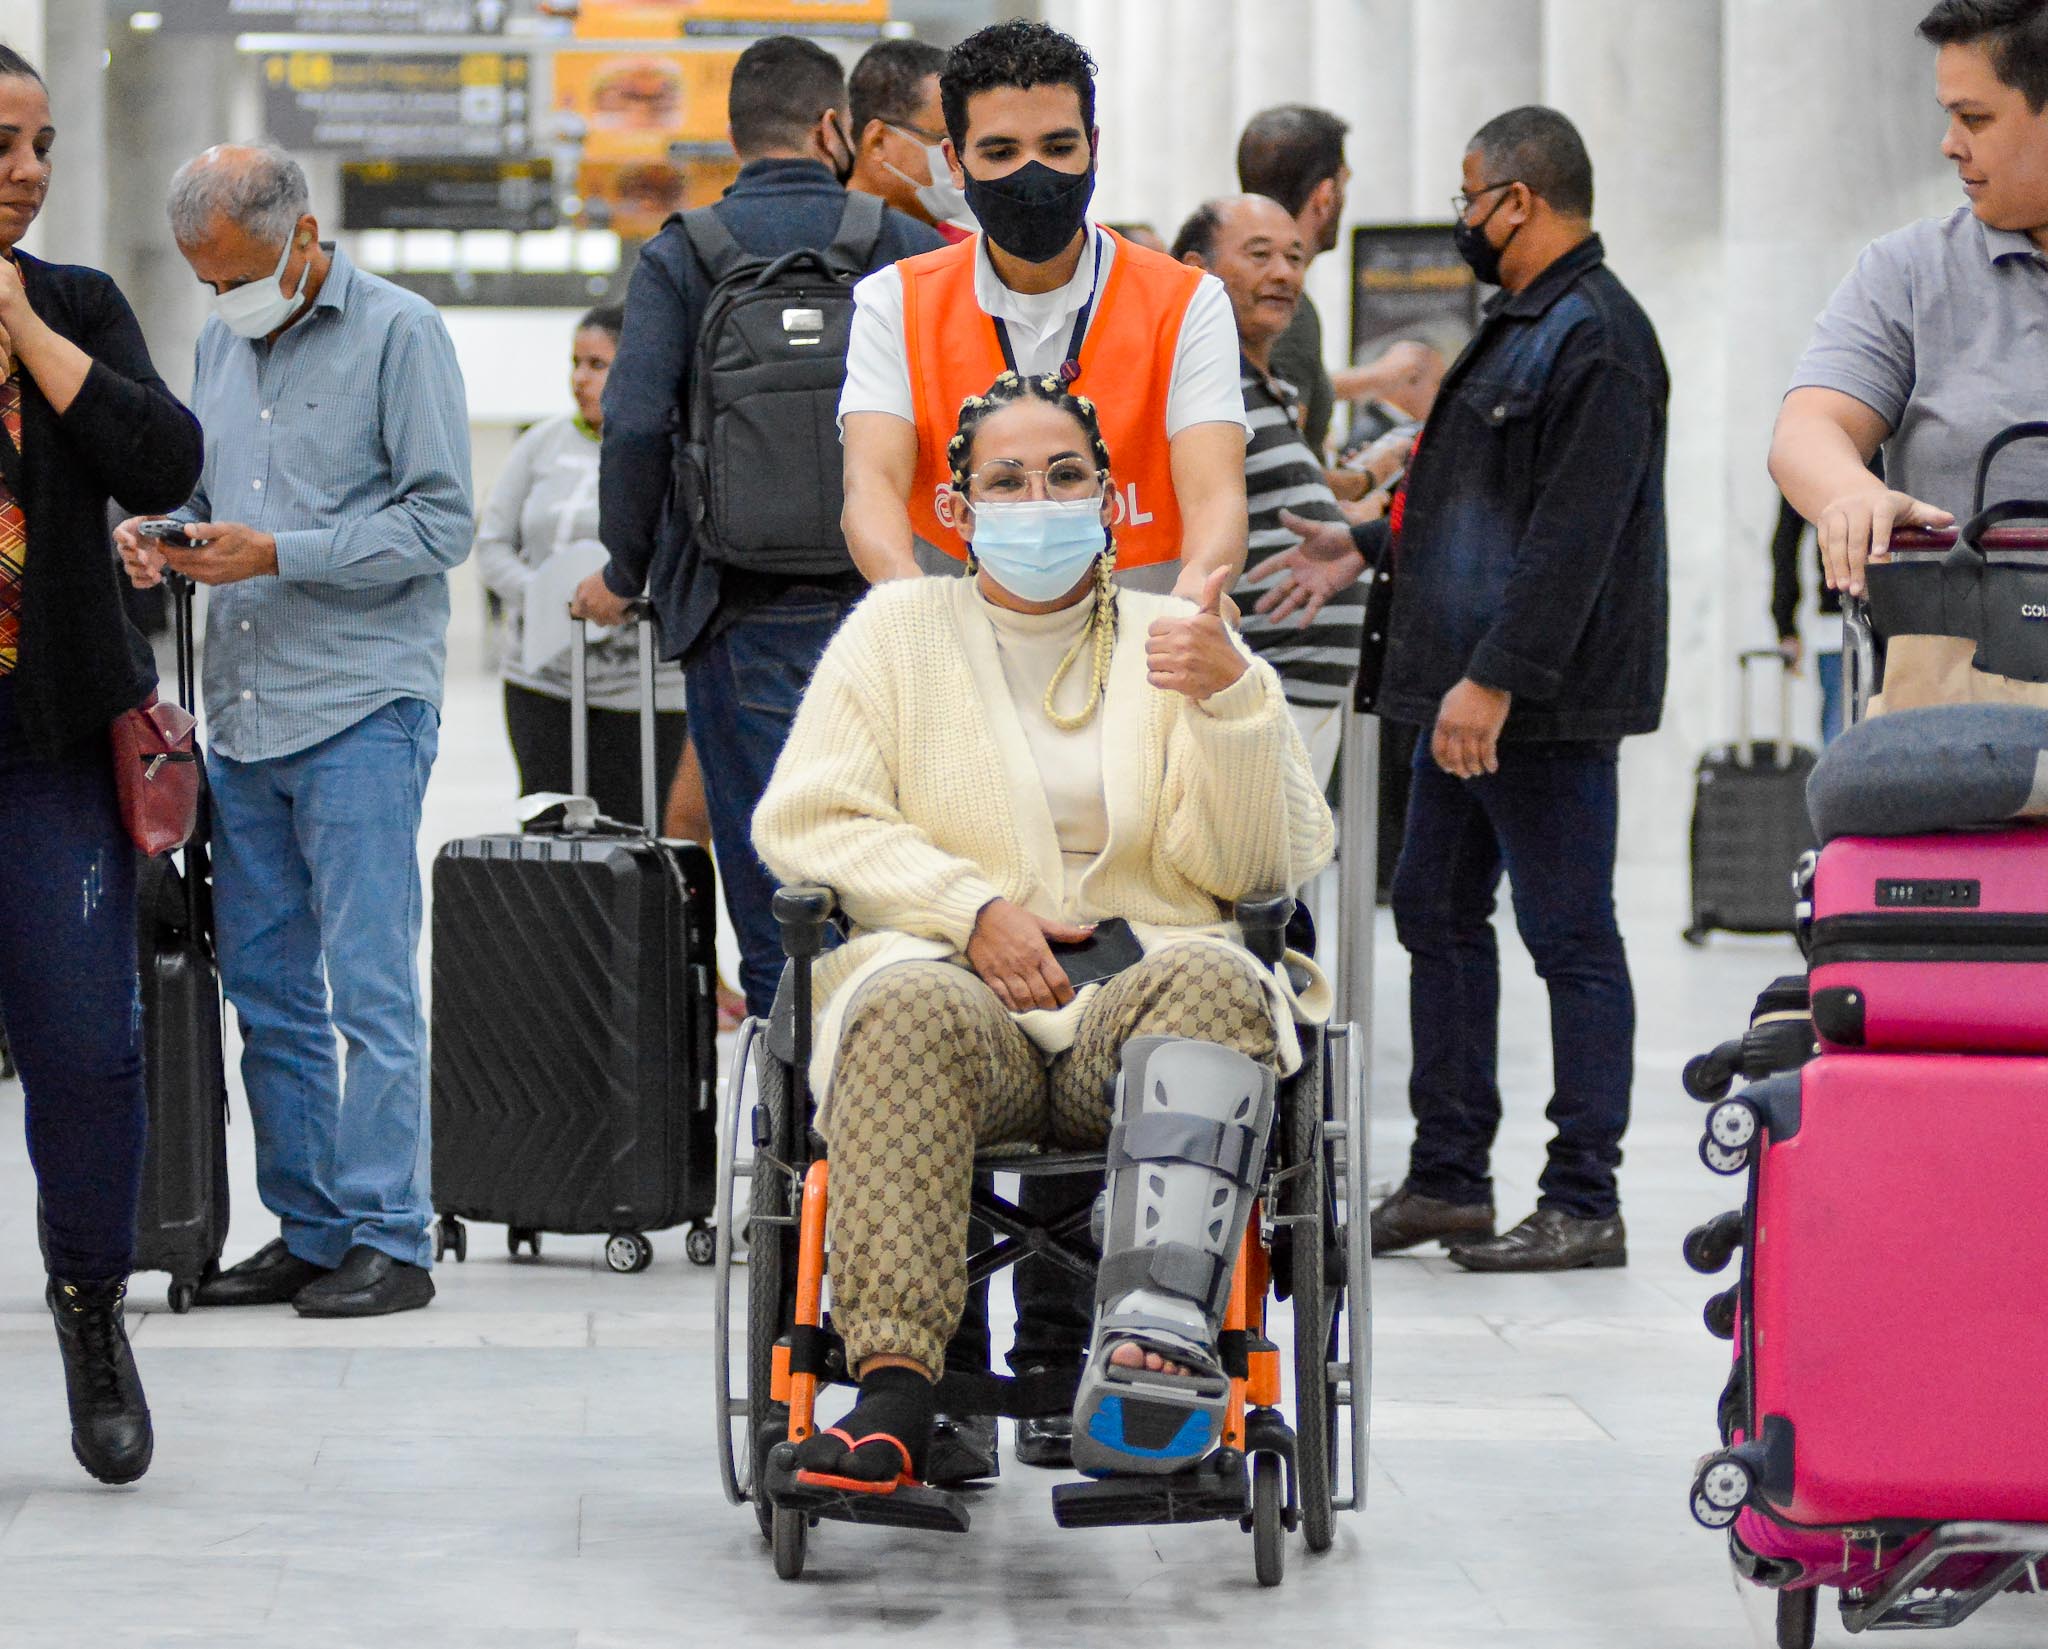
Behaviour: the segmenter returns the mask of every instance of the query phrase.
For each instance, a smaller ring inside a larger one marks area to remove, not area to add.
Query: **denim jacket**
[[[1660,719],[1667,663],[1667,562],[1664,481],[1668,376],[1652,325],[1606,264],[1595,236],[1558,260],[1524,291],[1495,298],[1480,329],[1446,376],[1411,467],[1386,625],[1368,623],[1367,649],[1384,633],[1384,657],[1377,673],[1368,658],[1360,685],[1378,677],[1371,707],[1393,721],[1431,726],[1443,696],[1464,677],[1514,695],[1503,738],[1517,741],[1610,740],[1655,729]],[[1369,555],[1386,543],[1383,527],[1376,543],[1360,537]]]

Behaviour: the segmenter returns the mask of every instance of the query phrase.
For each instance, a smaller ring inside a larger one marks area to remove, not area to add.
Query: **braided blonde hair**
[[[1115,549],[1113,538],[1105,531],[1105,551],[1094,563],[1095,595],[1090,625],[1056,668],[1043,700],[1043,711],[1058,729],[1072,732],[1086,726],[1096,713],[1105,695],[1118,627],[1116,587],[1113,580]],[[1053,374],[1025,377],[1008,370],[996,378],[987,392],[963,400],[957,428],[947,447],[952,486],[964,497],[969,483],[967,464],[979,426],[1000,409],[1031,399],[1044,403],[1072,416],[1086,432],[1097,469],[1107,474],[1111,464],[1094,405],[1088,398],[1073,393],[1065,381]],[[1060,686],[1092,642],[1091,686],[1086,704],[1074,715],[1063,715],[1054,708]],[[970,577],[978,571],[978,564],[970,543],[967,564]]]

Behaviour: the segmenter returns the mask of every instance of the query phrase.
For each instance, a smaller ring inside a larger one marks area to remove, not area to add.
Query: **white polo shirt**
[[[1065,359],[1075,319],[1084,302],[1105,289],[1116,254],[1115,238],[1091,223],[1091,244],[1068,283],[1044,294],[1016,293],[999,279],[977,234],[973,274],[980,309],[1007,325],[1018,369],[1028,375],[1055,372]],[[1213,275],[1203,274],[1189,305],[1178,339],[1169,391],[1165,433],[1169,439],[1193,425],[1211,422],[1245,424],[1236,324],[1226,289]],[[856,412],[880,412],[916,421],[905,340],[901,273],[893,264],[865,277],[855,288],[856,311],[849,340],[846,377],[838,407],[839,419]]]

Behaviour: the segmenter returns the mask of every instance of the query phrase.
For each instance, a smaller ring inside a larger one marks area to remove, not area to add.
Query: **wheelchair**
[[[1219,1346],[1231,1394],[1219,1444],[1174,1474],[1124,1474],[1055,1485],[1054,1518],[1063,1528],[1233,1520],[1253,1537],[1254,1573],[1263,1587],[1283,1580],[1287,1536],[1298,1529],[1311,1553],[1333,1544],[1335,1512],[1363,1509],[1369,1452],[1371,1363],[1365,1050],[1353,1026],[1300,1026],[1304,1063],[1281,1083],[1268,1158],[1241,1244]],[[820,1388],[853,1382],[825,1303],[829,1163],[811,1120],[812,961],[823,951],[836,900],[826,887],[785,887],[774,898],[788,962],[771,1018],[742,1025],[720,1115],[714,1367],[718,1456],[728,1501],[751,1505],[781,1579],[801,1577],[811,1530],[827,1519],[966,1533],[970,1522],[965,1495],[918,1484],[884,1495],[843,1494],[793,1484],[794,1445],[812,1433]],[[1008,1146],[976,1153],[972,1212],[995,1239],[969,1256],[970,1286],[1032,1254],[1092,1283],[1098,1254],[1089,1233],[1094,1197],[1036,1225],[986,1176],[1105,1171],[1106,1154]],[[949,1370],[938,1384],[939,1409],[953,1417],[1062,1414],[1075,1402],[1075,1374],[1015,1377]],[[1294,899],[1287,895],[1239,902],[1236,914],[1248,948],[1269,966],[1279,962]],[[1283,1393],[1283,1348],[1267,1335],[1269,1301],[1292,1298],[1291,1410]],[[733,1276],[738,1232],[746,1240],[742,1366],[735,1371]]]

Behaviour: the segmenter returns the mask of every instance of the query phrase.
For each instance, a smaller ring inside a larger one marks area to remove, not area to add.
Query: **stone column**
[[[1684,849],[1691,763],[1721,727],[1718,693],[1700,686],[1723,681],[1724,566],[1742,552],[1730,544],[1723,526],[1722,384],[1725,356],[1722,322],[1721,12],[1696,0],[1546,0],[1544,100],[1572,118],[1586,141],[1595,171],[1596,221],[1614,270],[1646,310],[1657,329],[1671,377],[1666,481],[1669,506],[1672,682],[1662,733],[1626,745],[1624,839],[1633,854],[1673,861]]]
[[[1353,174],[1337,246],[1312,264],[1308,289],[1322,316],[1326,361],[1333,367],[1349,363],[1351,229],[1360,223],[1400,222],[1411,216],[1413,162],[1414,70],[1413,0],[1314,0],[1311,101],[1346,120],[1351,128],[1345,149]]]
[[[1459,169],[1468,139],[1485,121],[1512,107],[1539,101],[1542,79],[1543,10],[1537,0],[1417,0],[1414,17],[1412,212],[1424,221],[1442,221],[1448,199],[1459,187]]]
[[[1769,438],[1785,388],[1818,312],[1868,241],[1922,216],[1951,211],[1965,202],[1951,166],[1938,155],[1943,118],[1934,101],[1933,52],[1913,32],[1926,7],[1919,0],[1726,0],[1723,172],[1726,226],[1722,250],[1725,364],[1722,601],[1712,642],[1719,689],[1710,698],[1724,736],[1733,719],[1732,651],[1769,640],[1767,548],[1779,498],[1765,470]],[[1804,693],[1802,732],[1811,738],[1818,708]]]
[[[40,52],[28,54],[44,75],[61,138],[51,194],[27,244],[32,252],[42,248],[56,260],[104,267],[107,239],[105,180],[112,169],[108,164],[106,89],[107,19],[103,7],[72,5],[51,8],[46,19],[45,40]]]

